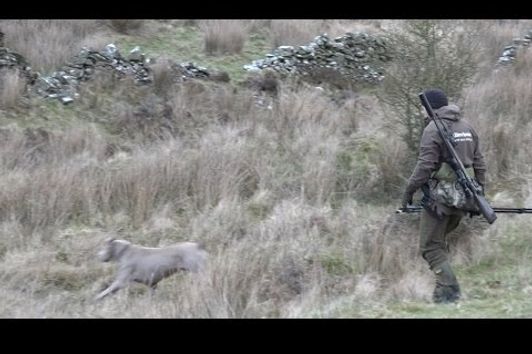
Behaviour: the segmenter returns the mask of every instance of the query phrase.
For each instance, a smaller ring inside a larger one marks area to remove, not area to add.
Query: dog
[[[131,282],[136,282],[144,284],[150,287],[152,292],[156,289],[158,283],[163,279],[179,271],[183,271],[198,272],[204,268],[208,255],[203,246],[195,242],[182,242],[163,248],[151,248],[134,245],[128,241],[119,239],[110,238],[106,240],[103,248],[98,253],[99,261],[106,262],[114,261],[118,263],[118,270],[114,281],[104,290],[97,295],[95,300],[100,300],[106,296],[114,293],[128,285]]]

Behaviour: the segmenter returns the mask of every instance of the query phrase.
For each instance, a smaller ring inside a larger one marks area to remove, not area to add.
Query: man
[[[412,202],[413,195],[418,189],[423,187],[424,196],[423,203],[424,209],[421,214],[420,227],[420,249],[422,257],[427,261],[436,278],[436,284],[433,295],[434,302],[439,303],[456,302],[460,297],[460,287],[450,265],[446,235],[457,227],[462,217],[468,213],[478,211],[471,199],[467,199],[462,188],[456,181],[455,173],[446,161],[450,160],[448,152],[434,122],[430,120],[424,130],[421,139],[417,164],[409,180],[403,197],[402,206],[405,207]],[[478,136],[474,129],[461,117],[460,108],[453,104],[449,105],[448,100],[444,92],[438,88],[423,91],[435,113],[446,127],[455,143],[454,147],[469,176],[474,177],[485,191],[485,178],[486,166],[480,150]]]

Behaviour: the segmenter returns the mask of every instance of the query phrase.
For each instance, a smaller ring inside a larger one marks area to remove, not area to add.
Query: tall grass
[[[499,71],[489,77],[474,84],[468,89],[464,105],[468,119],[472,121],[478,129],[482,139],[481,143],[489,165],[489,179],[494,183],[518,179],[522,175],[530,172],[529,156],[526,146],[531,137],[531,122],[530,117],[532,113],[532,88],[529,80],[523,69],[531,67],[531,55],[528,51],[521,54],[517,59],[516,65]]]
[[[318,35],[323,33],[326,25],[326,21],[322,20],[272,20],[270,24],[270,36],[273,49],[283,45],[297,46],[301,45],[305,45]]]
[[[9,48],[25,57],[31,67],[35,70],[43,72],[50,72],[64,64],[72,56],[78,53],[83,46],[102,44],[101,39],[95,35],[98,29],[98,22],[94,20],[1,20],[0,27],[5,34],[5,45]]]
[[[209,55],[236,54],[241,53],[248,35],[250,25],[249,21],[241,20],[204,20],[199,22],[199,27],[203,33],[204,45],[205,52]]]
[[[319,91],[308,88],[285,93],[271,111],[238,102],[236,94],[216,86],[191,95],[184,89],[175,94],[174,118],[179,123],[181,109],[189,110],[188,120],[198,120],[196,129],[188,129],[180,135],[109,154],[107,136],[97,128],[75,128],[48,135],[36,131],[12,132],[2,145],[2,222],[8,235],[18,229],[24,241],[17,252],[6,242],[2,277],[7,285],[6,302],[23,285],[29,293],[62,290],[76,291],[80,297],[90,297],[109,274],[109,269],[90,259],[90,252],[105,235],[95,233],[100,228],[107,232],[125,229],[125,237],[135,242],[151,246],[163,245],[180,240],[202,240],[212,255],[210,268],[200,277],[177,276],[162,287],[155,303],[144,297],[142,288],[126,290],[101,308],[90,305],[75,305],[81,300],[60,294],[44,303],[30,302],[27,313],[36,316],[40,313],[60,317],[77,313],[69,306],[79,306],[77,312],[81,316],[258,317],[308,317],[313,307],[326,304],[337,296],[348,293],[361,301],[385,294],[387,287],[394,286],[393,298],[410,297],[425,299],[429,290],[412,285],[403,290],[393,279],[407,277],[413,266],[421,272],[422,263],[416,256],[416,242],[408,242],[417,227],[391,219],[380,228],[378,220],[385,215],[384,209],[377,210],[347,199],[333,207],[331,200],[337,187],[336,162],[345,142],[344,114],[354,114],[355,105],[339,109]],[[77,251],[59,236],[65,228],[85,251]],[[379,179],[377,175],[368,180],[361,178],[357,187],[362,191]],[[48,253],[35,254],[30,250],[33,244],[43,244]],[[137,304],[123,313],[119,310],[126,298]],[[225,120],[215,119],[222,109],[232,114]],[[91,234],[77,230],[75,225],[86,225]],[[16,311],[4,314],[11,317],[25,313]],[[66,310],[59,308],[60,303],[69,303]],[[371,157],[365,164],[379,163]],[[354,129],[350,134],[363,134]],[[15,265],[25,271],[16,272]]]
[[[0,109],[7,109],[12,108],[16,106],[18,101],[25,89],[26,83],[19,70],[0,70]]]
[[[480,36],[479,40],[484,44],[486,59],[491,58],[496,60],[502,53],[505,47],[512,44],[513,39],[523,39],[524,35],[528,33],[532,25],[532,21],[528,20],[508,20],[500,22],[495,20],[489,21],[475,21],[465,21],[464,25],[466,26],[476,27],[479,32]]]
[[[108,21],[108,25],[114,30],[119,33],[126,34],[132,34],[137,33],[143,28],[144,24],[144,20],[122,19],[113,19]]]

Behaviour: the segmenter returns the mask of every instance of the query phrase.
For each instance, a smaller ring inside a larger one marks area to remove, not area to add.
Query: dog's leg
[[[123,282],[116,280],[118,281],[115,281],[106,289],[99,294],[95,299],[96,300],[100,300],[106,296],[110,294],[114,293],[125,286],[126,284]]]
[[[149,293],[150,299],[155,295],[157,287],[157,284],[154,284],[149,287]]]
[[[96,296],[95,300],[100,300],[106,296],[110,294],[112,294],[119,290],[123,288],[127,285],[130,273],[130,271],[124,269],[122,273],[120,273],[116,280],[106,289]]]

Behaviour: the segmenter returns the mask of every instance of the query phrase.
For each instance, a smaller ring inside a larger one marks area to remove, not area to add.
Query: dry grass
[[[272,20],[270,24],[270,36],[272,44],[272,48],[276,48],[283,45],[289,45],[293,46],[306,45],[316,37],[324,32],[326,28],[326,20]]]
[[[348,32],[362,32],[367,33],[371,35],[376,35],[380,33],[385,28],[389,27],[388,22],[395,22],[396,26],[399,21],[373,20],[325,20],[324,31],[332,38],[343,35]]]
[[[135,34],[142,30],[144,24],[144,20],[121,19],[113,19],[108,21],[108,26],[112,28],[115,31],[122,34]]]
[[[158,239],[154,233],[126,237],[150,245],[156,246],[185,238],[205,241],[211,254],[210,266],[200,275],[177,275],[161,283],[155,298],[149,298],[146,288],[133,286],[100,304],[93,304],[90,300],[111,274],[113,267],[96,263],[93,255],[105,234],[90,230],[69,230],[56,234],[44,244],[34,235],[16,249],[11,247],[2,259],[3,301],[3,317],[189,317],[212,318],[302,317],[315,316],[318,309],[325,309],[319,316],[329,316],[327,308],[348,294],[354,302],[370,303],[378,299],[392,301],[425,301],[430,298],[432,284],[423,262],[416,256],[417,244],[412,237],[416,227],[398,218],[390,218],[381,227],[377,224],[384,211],[348,203],[337,213],[325,207],[312,207],[297,200],[283,200],[271,210],[269,217],[257,222],[249,214],[240,199],[221,200],[217,207],[197,213],[172,232]],[[483,252],[469,259],[466,264],[473,264],[487,255]],[[26,299],[24,309],[15,295],[23,290]],[[16,226],[12,224],[4,231],[9,232]],[[34,245],[40,245],[38,253],[33,250]]]
[[[198,20],[192,19],[187,19],[183,20],[171,20],[175,25],[180,26],[195,26],[198,24]]]
[[[249,21],[243,20],[203,20],[199,22],[199,27],[203,33],[204,47],[206,54],[211,55],[236,54],[241,53],[249,32]]]
[[[478,21],[465,21],[464,26],[470,31],[472,29],[479,32],[479,41],[482,42],[483,52],[485,59],[491,61],[492,65],[496,63],[498,57],[502,54],[504,47],[512,44],[512,40],[516,38],[522,39],[525,34],[529,31],[532,26],[532,21],[528,20],[507,20],[503,21],[493,20],[486,20]]]
[[[282,45],[293,45],[291,46],[305,45],[312,40],[318,35],[326,33],[331,37],[335,37],[343,35],[347,32],[366,32],[371,34],[378,33],[383,27],[389,27],[388,21],[380,20],[250,20],[250,32],[264,34],[268,36],[271,43],[272,49]]]
[[[19,70],[0,70],[0,109],[7,109],[12,108],[16,106],[19,99],[24,91],[26,86],[26,82],[24,78],[20,73]]]
[[[247,90],[236,92],[224,86],[190,82],[177,90],[169,103],[172,109],[170,121],[176,127],[178,135],[123,151],[112,149],[107,137],[94,126],[86,129],[73,128],[50,135],[43,130],[9,131],[2,145],[1,209],[7,234],[17,230],[28,243],[21,243],[19,255],[22,262],[31,262],[30,244],[45,243],[52,253],[59,247],[63,252],[34,274],[27,286],[29,292],[41,293],[54,289],[71,289],[88,298],[95,290],[94,278],[102,278],[103,270],[93,263],[64,266],[64,259],[72,259],[72,249],[58,240],[58,232],[71,224],[98,225],[110,231],[124,228],[130,232],[130,239],[154,246],[176,240],[194,239],[204,241],[214,255],[212,268],[203,278],[179,277],[160,292],[162,301],[155,307],[130,292],[111,301],[133,297],[132,302],[151,308],[143,316],[217,317],[303,316],[310,303],[297,305],[298,299],[309,291],[316,301],[324,301],[338,292],[355,290],[358,283],[347,278],[369,267],[373,272],[387,271],[392,265],[368,265],[375,259],[382,263],[371,234],[361,233],[352,239],[355,220],[347,221],[346,213],[368,212],[352,204],[336,216],[328,205],[336,187],[336,157],[346,136],[357,133],[357,125],[344,120],[343,116],[356,116],[361,107],[351,102],[339,106],[319,90],[303,87],[296,89],[286,86],[271,110],[256,107]],[[72,315],[73,309],[59,310],[58,303],[81,301],[58,294],[38,306],[37,299],[29,307],[30,311],[59,317]],[[87,316],[121,316],[116,308],[100,309],[84,304],[79,312]],[[27,272],[12,279],[6,267],[5,280],[15,292]],[[124,100],[126,91],[113,90],[112,83],[95,80],[94,87],[111,89]],[[136,107],[118,107],[113,115],[134,115]],[[360,258],[353,264],[354,255],[359,252],[375,256]],[[117,116],[117,126],[134,124]],[[338,253],[338,241],[350,251]],[[80,104],[90,102],[88,89]],[[12,243],[5,243],[6,254],[12,251]],[[134,310],[128,310],[128,316],[140,315]],[[185,294],[177,300],[173,293]],[[6,266],[12,263],[11,258],[6,258]],[[360,218],[373,222],[367,215]],[[21,315],[15,311],[6,315]],[[25,269],[34,269],[23,263]]]
[[[529,172],[530,170],[529,156],[524,147],[528,141],[532,140],[530,121],[529,117],[532,113],[532,87],[529,79],[523,72],[523,68],[532,64],[530,52],[526,52],[519,57],[515,66],[504,68],[491,76],[473,85],[468,89],[465,103],[466,115],[474,124],[483,138],[483,147],[487,159],[490,163],[490,180],[494,181]]]
[[[100,44],[97,32],[99,28],[97,20],[1,20],[0,27],[5,34],[5,45],[12,50],[24,56],[34,70],[48,72],[58,68],[62,65],[72,56],[78,53],[83,46],[89,45]]]
[[[150,67],[153,73],[153,80],[154,90],[156,94],[162,96],[170,93],[174,90],[173,86],[177,79],[175,73],[172,69],[172,65],[175,63],[171,59],[167,58],[158,58],[157,62]]]

